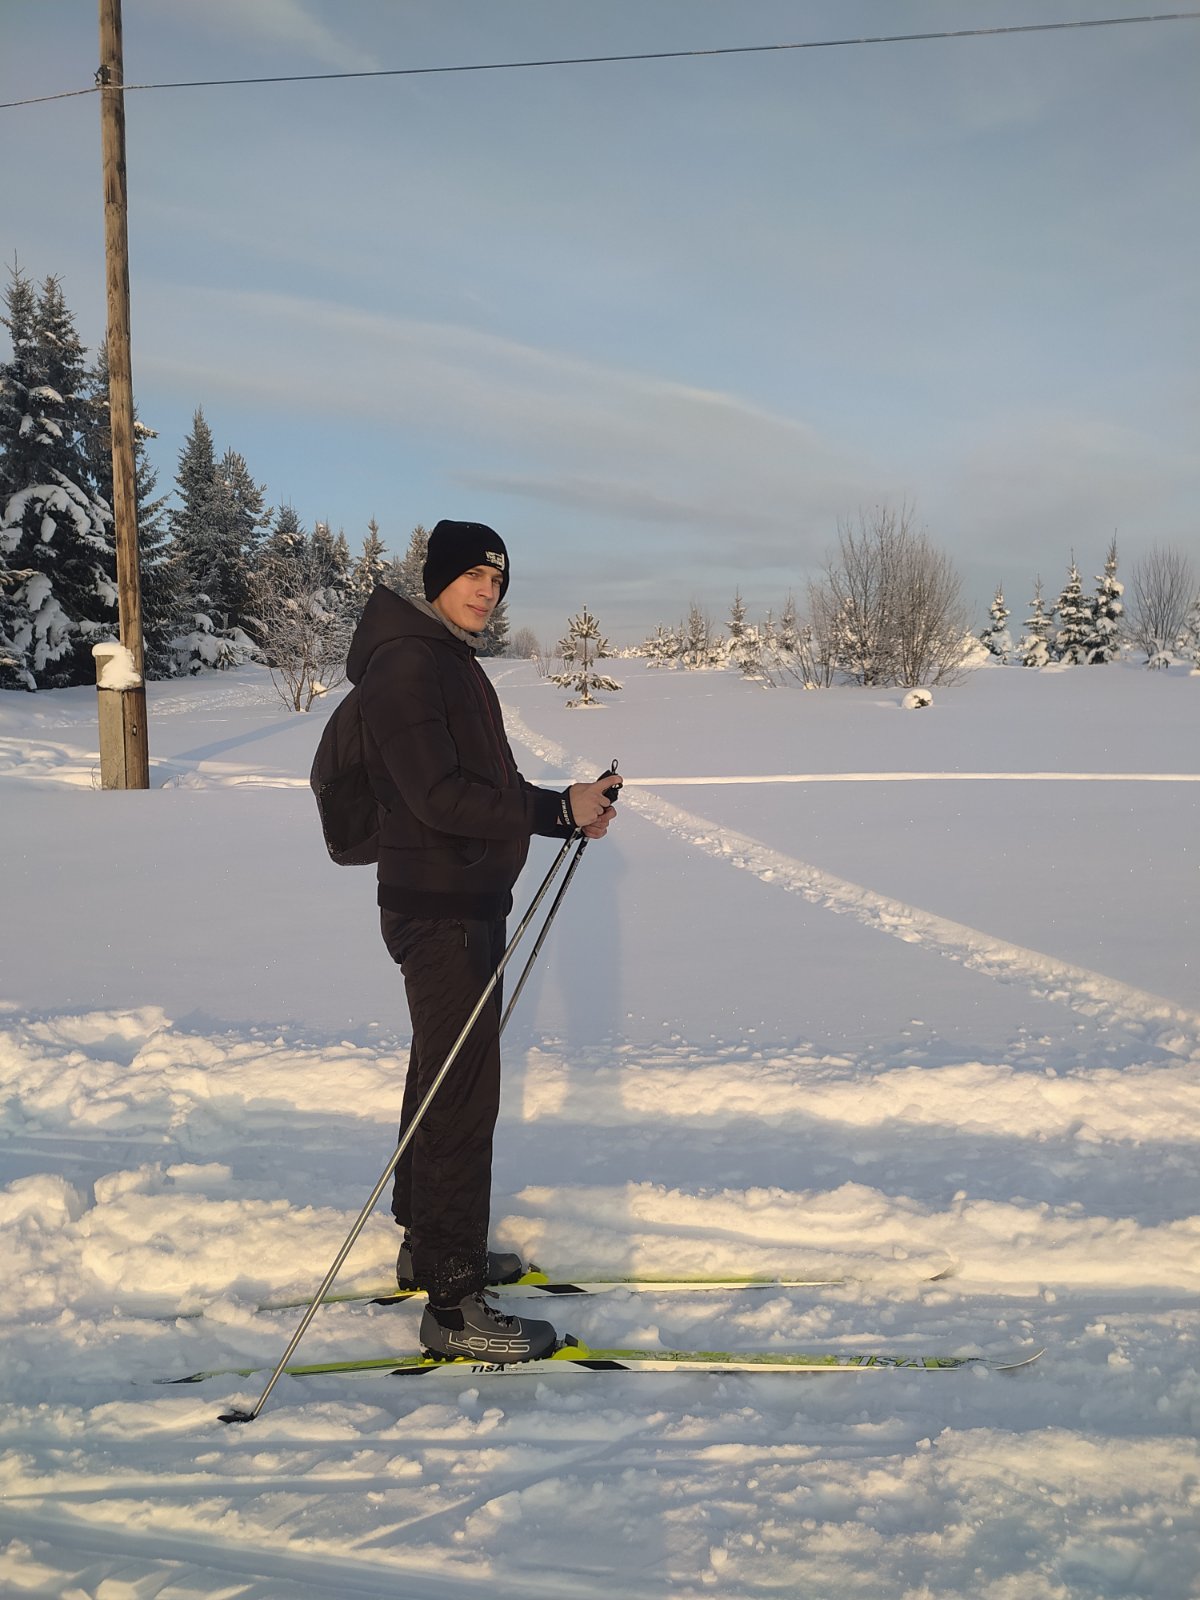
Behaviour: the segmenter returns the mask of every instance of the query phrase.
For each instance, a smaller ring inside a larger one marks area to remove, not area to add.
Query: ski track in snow
[[[1155,1047],[1192,1061],[1200,1061],[1200,1013],[1128,984],[912,906],[822,870],[744,834],[684,810],[630,782],[622,803],[693,847],[834,912],[851,915],[865,925],[907,942],[922,944],[967,967],[1000,981],[1021,983],[1040,999],[1064,1002],[1088,1018],[1133,1029]],[[510,704],[503,709],[509,732],[539,758],[575,774],[576,781],[590,781],[595,773],[558,743],[533,732]],[[1196,781],[1194,776],[1180,775],[1152,780],[1141,774],[1136,781]],[[1095,782],[1102,775],[1079,775]],[[862,775],[843,775],[856,782]],[[682,780],[701,784],[707,779]]]
[[[100,789],[100,751],[81,751],[78,744],[63,744],[46,739],[0,738],[0,777],[44,779],[74,787]]]
[[[1040,772],[892,771],[888,772],[790,773],[755,775],[661,776],[639,777],[627,780],[628,789],[661,787],[766,785],[775,784],[835,784],[980,782],[1127,783],[1200,783],[1199,773]]]
[[[101,789],[100,751],[81,749],[78,744],[62,744],[48,740],[12,739],[0,738],[0,778],[41,779],[71,788],[97,790]],[[155,756],[153,763],[153,787],[203,789],[225,787],[308,789],[308,779],[282,774],[263,773],[261,766],[245,766],[205,759],[202,772],[190,761]]]

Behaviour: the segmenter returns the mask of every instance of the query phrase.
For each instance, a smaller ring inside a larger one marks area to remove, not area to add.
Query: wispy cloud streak
[[[172,0],[172,9],[177,17],[219,34],[228,42],[246,41],[295,50],[311,60],[336,70],[347,71],[371,70],[381,65],[374,56],[350,43],[344,34],[326,25],[300,0]]]
[[[181,388],[236,393],[288,411],[330,410],[450,441],[459,454],[456,477],[471,486],[626,521],[743,531],[769,547],[781,537],[791,553],[796,526],[829,520],[865,494],[863,466],[805,421],[775,414],[737,396],[525,344],[465,326],[392,317],[292,296],[203,290],[189,297],[196,314],[190,331],[176,331],[171,367]]]

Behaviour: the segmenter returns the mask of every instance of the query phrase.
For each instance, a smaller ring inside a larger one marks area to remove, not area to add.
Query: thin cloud
[[[183,394],[235,394],[291,411],[355,418],[437,440],[440,451],[457,456],[455,479],[581,511],[601,512],[624,519],[773,534],[811,519],[831,519],[872,492],[864,466],[805,421],[779,415],[729,394],[525,344],[464,326],[398,318],[291,296],[198,289],[187,296],[193,315],[183,327],[174,312],[178,296],[144,296],[142,316],[148,349],[172,348],[171,375]]]
[[[778,527],[778,519],[770,514],[749,512],[743,507],[732,507],[686,498],[672,497],[647,484],[628,482],[615,478],[562,478],[466,472],[457,475],[457,481],[472,489],[543,502],[574,510],[614,514],[650,522],[691,527],[713,526],[727,533],[732,522],[740,521],[743,526],[765,529]]]
[[[223,39],[255,41],[273,47],[283,46],[298,52],[318,64],[339,71],[359,71],[376,69],[380,64],[374,56],[349,44],[343,35],[326,26],[299,0],[174,0],[170,8],[174,17],[188,20]]]

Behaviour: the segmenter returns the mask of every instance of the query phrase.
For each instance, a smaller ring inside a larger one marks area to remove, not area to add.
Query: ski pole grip
[[[609,804],[615,804],[619,797],[620,791],[620,785],[614,784],[602,791]],[[599,782],[605,777],[616,774],[618,765],[617,759],[615,757],[606,772],[600,775]]]

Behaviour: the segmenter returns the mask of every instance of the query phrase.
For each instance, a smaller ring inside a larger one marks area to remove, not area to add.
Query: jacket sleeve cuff
[[[568,838],[577,830],[570,809],[567,790],[557,792],[530,786],[532,791],[534,832],[541,836]]]

